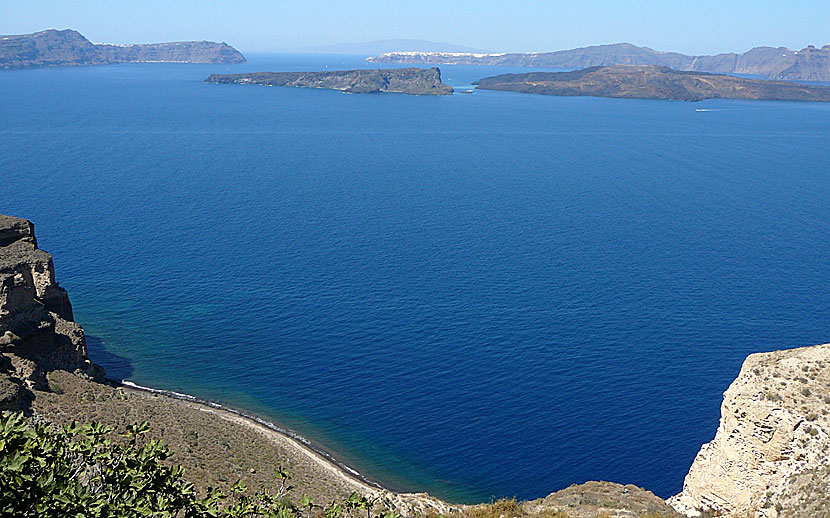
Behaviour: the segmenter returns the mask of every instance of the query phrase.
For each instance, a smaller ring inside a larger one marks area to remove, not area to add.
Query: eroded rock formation
[[[830,344],[750,355],[745,362],[738,377],[724,394],[719,428],[713,441],[704,445],[696,457],[684,484],[683,492],[668,500],[675,509],[690,516],[699,516],[702,511],[721,516],[790,517],[830,516],[830,417]]]
[[[103,378],[103,370],[89,361],[83,330],[73,319],[72,308],[66,291],[56,283],[52,256],[37,247],[33,223],[23,219],[0,215],[0,409],[16,409],[25,406],[28,389],[41,387],[46,383],[45,372],[58,369],[72,371],[80,371],[97,378]]]

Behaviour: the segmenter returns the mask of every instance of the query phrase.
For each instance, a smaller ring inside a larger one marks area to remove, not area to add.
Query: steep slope
[[[0,36],[0,69],[5,69],[57,66],[71,66],[109,64],[129,62],[171,62],[194,63],[239,63],[246,62],[244,56],[228,44],[204,41],[125,45],[93,44],[78,32],[73,30],[49,30],[23,35]]]
[[[796,53],[794,62],[790,63],[786,63],[788,66],[772,76],[777,79],[790,80],[819,81],[825,82],[830,81],[830,45],[826,45],[820,49],[810,46]]]
[[[689,516],[697,516],[703,511],[729,516],[782,517],[807,517],[830,516],[830,353],[830,344],[751,355],[745,360],[739,375],[724,394],[720,423],[715,438],[701,448],[685,480],[683,491],[670,499],[671,506]]]
[[[103,371],[89,361],[83,330],[74,320],[67,292],[56,283],[52,256],[37,247],[33,224],[26,220],[0,215],[0,409],[16,409],[27,405],[31,389],[44,386],[46,372],[57,369],[82,372],[99,378],[103,378]]]

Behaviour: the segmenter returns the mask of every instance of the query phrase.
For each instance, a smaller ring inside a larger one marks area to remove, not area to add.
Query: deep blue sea
[[[0,72],[0,212],[36,221],[39,244],[54,255],[59,280],[69,291],[77,318],[88,332],[92,357],[116,377],[208,398],[265,415],[326,446],[358,470],[397,489],[423,490],[461,502],[500,496],[536,497],[591,478],[634,483],[665,497],[677,492],[697,450],[716,433],[721,397],[748,353],[830,342],[830,104],[716,101],[698,103],[551,97],[487,91],[443,97],[342,94],[334,91],[205,84],[208,73],[366,67],[357,56],[252,56],[245,66],[142,64]],[[446,66],[442,77],[457,88],[507,68]]]

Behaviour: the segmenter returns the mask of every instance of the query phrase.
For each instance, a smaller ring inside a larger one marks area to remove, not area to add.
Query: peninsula
[[[93,43],[78,32],[70,29],[62,30],[50,29],[31,34],[0,36],[0,69],[12,69],[45,67],[95,65],[137,62],[214,63],[230,64],[243,63],[247,60],[240,52],[226,43],[199,41],[121,45]]]
[[[206,82],[220,84],[249,84],[269,86],[284,86],[308,88],[317,88],[339,90],[346,93],[400,93],[414,95],[448,95],[453,93],[453,88],[441,82],[440,70],[436,68],[427,69],[415,68],[402,68],[400,69],[356,70],[312,72],[267,72],[240,74],[213,74],[207,78]]]
[[[626,43],[617,43],[550,52],[520,53],[419,52],[391,52],[368,58],[368,62],[411,64],[453,64],[548,68],[568,70],[621,64],[638,65],[658,65],[680,70],[726,74],[741,74],[762,76],[769,79],[801,81],[830,81],[830,44],[820,48],[811,45],[797,51],[782,47],[756,47],[744,53],[723,53],[715,55],[687,55],[679,53],[659,51]]]
[[[478,89],[507,91],[562,96],[587,96],[638,99],[650,99],[692,101],[717,98],[726,99],[830,102],[830,87],[798,84],[790,82],[749,79],[726,75],[674,70],[663,66],[616,65],[604,67],[592,67],[577,71],[552,73],[538,72],[523,74],[505,74],[481,79],[476,84]]]

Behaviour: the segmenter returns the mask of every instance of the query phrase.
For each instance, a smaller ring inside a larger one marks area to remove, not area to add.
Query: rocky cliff
[[[738,377],[724,394],[720,423],[715,438],[700,449],[685,480],[683,491],[668,501],[675,509],[690,516],[699,516],[702,510],[710,515],[766,517],[807,517],[830,516],[830,373],[830,343],[811,347],[751,355],[746,359]]]
[[[400,69],[331,71],[317,72],[268,72],[241,74],[213,74],[207,78],[206,82],[221,84],[252,84],[270,86],[284,86],[310,88],[335,89],[348,93],[400,93],[414,95],[447,95],[453,93],[453,89],[441,82],[440,70],[436,68],[427,69],[415,68],[404,68]]]
[[[59,30],[49,29],[38,33],[22,35],[0,36],[0,69],[57,66],[70,66],[108,64],[131,62],[229,63],[228,64],[245,62],[244,56],[228,44],[205,41],[180,42],[149,44],[115,45],[92,43],[79,33],[72,30]]]
[[[830,86],[806,85],[782,81],[748,79],[727,75],[674,70],[667,67],[652,66],[616,65],[605,67],[596,67],[570,72],[537,72],[526,74],[507,74],[481,79],[476,83],[480,89],[509,91],[562,96],[588,96],[639,99],[654,99],[692,101],[708,99],[732,99],[830,102]]]
[[[82,372],[94,377],[103,378],[103,370],[89,362],[83,330],[73,319],[72,309],[66,291],[56,283],[52,256],[37,247],[33,224],[26,220],[0,215],[0,409],[14,409],[24,407],[29,389],[42,387],[46,383],[45,372],[57,369]]]
[[[767,78],[803,81],[830,81],[830,44],[820,48],[809,46],[799,51],[794,51],[784,47],[757,47],[743,53],[725,53],[699,56],[659,51],[626,43],[618,43],[551,52],[533,53],[496,53],[492,54],[431,52],[391,52],[368,58],[370,62],[387,63],[430,64],[460,64],[535,67],[562,69],[581,69],[591,67],[625,64],[632,65],[659,65],[679,70],[729,74],[745,74],[762,76]]]
[[[826,45],[820,49],[810,46],[797,52],[794,59],[779,71],[776,72],[771,76],[776,79],[791,80],[816,81],[830,82],[830,45]]]

